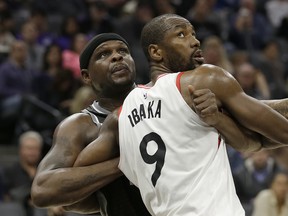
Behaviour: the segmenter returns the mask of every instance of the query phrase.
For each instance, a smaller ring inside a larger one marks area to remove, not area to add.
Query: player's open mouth
[[[204,57],[202,55],[202,51],[201,50],[197,50],[194,54],[193,57],[194,61],[195,61],[199,64],[203,64],[204,62]]]

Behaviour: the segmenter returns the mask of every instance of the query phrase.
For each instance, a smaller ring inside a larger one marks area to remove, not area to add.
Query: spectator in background
[[[32,10],[31,8],[31,13],[29,18],[28,20],[32,22],[36,27],[38,31],[38,36],[37,40],[39,44],[45,47],[46,47],[52,43],[54,41],[56,32],[55,31],[49,24],[47,15],[44,10],[39,9],[37,8],[33,8]]]
[[[254,208],[252,216],[287,216],[288,214],[288,176],[287,172],[278,172],[280,173],[275,173],[270,187],[259,192],[254,201]]]
[[[22,41],[17,40],[12,44],[8,59],[5,60],[0,66],[0,123],[1,121],[0,128],[2,134],[0,139],[6,143],[10,143],[15,141],[14,136],[15,127],[21,114],[23,100],[25,96],[31,94],[32,82],[34,76],[34,72],[30,70],[26,67],[27,51],[27,45]]]
[[[76,91],[79,87],[81,85],[78,80],[74,78],[73,73],[71,70],[67,69],[62,69],[64,70],[57,71],[57,72],[54,77],[50,87],[47,93],[48,98],[47,103],[51,106],[58,110],[65,116],[69,115],[69,108],[73,97]]]
[[[1,101],[10,97],[17,95],[23,95],[31,93],[31,82],[34,76],[34,72],[26,67],[26,61],[28,57],[27,44],[24,42],[19,40],[14,42],[11,48],[8,59],[0,65],[0,97]]]
[[[273,33],[273,30],[266,17],[261,14],[257,12],[255,0],[240,0],[240,6],[237,12],[232,15],[230,24],[229,29],[229,33],[228,40],[234,45],[235,49],[247,50],[252,53],[253,52],[260,49],[271,37]]]
[[[150,4],[151,2],[154,9],[154,13],[155,11],[156,17],[158,15],[170,13],[175,13],[176,8],[175,7],[172,3],[172,1],[168,0],[153,0],[155,1],[150,1]]]
[[[41,158],[41,151],[43,143],[42,136],[38,132],[32,131],[28,131],[19,136],[19,160],[10,166],[4,168],[3,171],[5,192],[4,193],[4,202],[19,202],[24,207],[27,216],[33,216],[33,207],[30,200],[30,193],[32,182],[34,178],[38,164]]]
[[[83,18],[87,12],[86,9],[86,5],[84,0],[60,0],[62,1],[56,0],[48,0],[50,1],[44,0],[33,0],[33,5],[34,7],[44,11],[48,16],[48,19],[56,21],[57,22],[54,22],[56,29],[58,26],[58,21],[62,22],[61,21],[63,17],[72,16],[76,16],[78,20],[79,19]]]
[[[108,1],[100,0],[96,0],[98,1],[91,1],[88,5],[88,16],[84,22],[83,23],[81,30],[87,35],[91,38],[100,33],[114,32],[114,18],[110,15],[108,5]],[[125,27],[126,30],[129,30],[129,28]]]
[[[279,28],[283,19],[288,16],[288,1],[286,0],[270,0],[265,3],[266,13],[267,11],[267,16],[270,22],[275,29]]]
[[[155,14],[154,15],[153,9],[150,2],[140,0],[136,6],[135,12],[120,19],[115,21],[115,32],[122,36],[126,39],[129,44],[130,51],[133,58],[135,62],[137,74],[136,75],[136,83],[148,83],[150,80],[149,74],[147,72],[149,69],[149,65],[146,59],[141,47],[140,40],[141,31],[145,24],[153,18]],[[125,28],[122,27],[125,26]]]
[[[69,17],[64,17],[64,19],[62,22],[60,32],[58,36],[55,40],[56,43],[60,46],[62,50],[66,50],[70,48],[74,37],[80,30],[80,26],[78,21],[76,17],[74,16],[67,16]]]
[[[197,32],[197,39],[201,41],[202,43],[204,39],[209,36],[215,35],[221,38],[222,38],[223,28],[222,24],[223,25],[226,21],[225,19],[224,21],[218,12],[214,10],[214,6],[216,2],[215,0],[197,0],[195,4],[190,10],[187,14],[186,17],[191,23],[194,27],[196,32]]]
[[[63,50],[62,54],[63,62],[63,68],[71,70],[73,73],[74,78],[79,80],[80,82],[81,76],[81,72],[80,68],[79,57],[81,52],[84,48],[88,41],[88,40],[85,34],[81,33],[78,33],[75,35],[74,36],[69,49]]]
[[[268,188],[271,183],[273,177],[275,173],[282,169],[269,154],[268,150],[263,150],[253,153],[244,161],[243,165],[233,172],[233,176],[235,184],[237,194],[246,212],[246,216],[250,216],[252,212],[253,206],[253,200],[260,191]]]
[[[215,65],[223,68],[228,71],[232,74],[234,73],[234,69],[233,66],[228,57],[227,54],[226,50],[222,41],[219,37],[215,36],[210,36],[206,38],[205,38],[202,44],[202,49],[204,58],[206,63]]]
[[[270,97],[270,91],[266,80],[262,73],[254,67],[251,63],[247,62],[239,65],[235,68],[235,73],[234,75],[237,80],[243,89],[245,93],[255,98],[260,99],[269,99]],[[262,82],[263,83],[259,84],[259,81],[260,77]]]
[[[56,44],[52,44],[46,48],[43,58],[43,67],[40,73],[36,75],[33,81],[32,85],[35,96],[42,101],[48,104],[50,103],[50,97],[52,97],[51,93],[53,80],[55,79],[57,73],[62,71],[63,70],[62,61],[62,51],[60,47]]]
[[[276,99],[284,98],[287,97],[288,93],[287,89],[286,84],[287,75],[285,69],[285,64],[283,60],[278,42],[276,40],[272,40],[266,43],[264,47],[264,48],[257,53],[258,54],[254,56],[254,62],[257,67],[258,68],[262,71],[268,83],[270,91],[271,91],[271,98]]]
[[[52,44],[46,48],[43,58],[43,68],[41,72],[37,74],[33,80],[32,85],[33,91],[35,96],[40,100],[58,110],[65,116],[69,113],[69,107],[74,94],[79,87],[83,84],[73,76],[73,72],[69,69],[65,69],[63,66],[63,56],[61,48],[56,44]],[[76,63],[79,63],[79,59],[75,59]]]
[[[20,34],[20,39],[24,41],[27,45],[28,49],[28,54],[26,62],[26,66],[31,69],[35,70],[36,72],[40,72],[42,68],[44,51],[45,51],[45,47],[38,42],[39,35],[39,31],[36,26],[34,22],[28,21],[23,24]]]
[[[13,23],[12,15],[10,11],[6,11],[4,12],[0,12],[0,64],[5,60],[6,60],[9,54],[11,47],[15,40],[15,37],[11,31],[10,27],[11,23],[10,25],[11,21]]]

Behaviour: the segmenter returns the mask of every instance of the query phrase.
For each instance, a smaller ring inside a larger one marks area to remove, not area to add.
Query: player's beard
[[[191,70],[195,69],[197,63],[193,60],[193,56],[187,57],[189,58],[185,57],[179,53],[174,50],[167,47],[167,52],[166,50],[167,56],[167,64],[170,70],[174,72],[179,72]]]

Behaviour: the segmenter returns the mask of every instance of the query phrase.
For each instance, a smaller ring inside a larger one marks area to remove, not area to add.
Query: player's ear
[[[89,73],[87,69],[82,69],[81,71],[81,75],[84,83],[90,85],[91,83],[91,81]]]
[[[158,45],[154,44],[150,44],[148,48],[148,51],[151,59],[153,59],[155,61],[161,61],[162,59],[162,50]]]

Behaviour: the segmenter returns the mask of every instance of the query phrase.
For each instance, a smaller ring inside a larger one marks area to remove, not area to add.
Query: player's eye
[[[180,32],[176,35],[181,38],[185,37],[185,34],[182,32]]]
[[[129,54],[129,50],[125,48],[121,48],[119,51],[120,54],[123,55]]]
[[[97,59],[102,59],[108,56],[109,54],[109,52],[105,51],[103,52],[102,52],[97,55]]]

